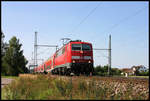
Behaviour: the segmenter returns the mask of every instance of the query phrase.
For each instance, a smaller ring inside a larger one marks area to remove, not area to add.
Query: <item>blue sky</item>
[[[148,2],[122,2],[118,2],[120,1],[114,2],[101,2],[80,2],[66,2],[68,1],[60,2],[6,2],[2,1],[2,31],[5,35],[5,41],[8,42],[12,36],[16,36],[21,41],[19,42],[23,44],[22,48],[24,52],[25,57],[29,60],[31,60],[32,56],[34,41],[34,32],[37,31],[38,33],[38,44],[59,45],[59,49],[61,47],[62,43],[60,39],[66,37],[73,39],[78,39],[92,43],[94,48],[108,48],[108,39],[110,33],[112,37],[112,67],[123,68],[130,67],[134,65],[143,65],[148,67],[148,63],[149,55],[148,51],[149,49],[148,44],[149,38],[148,40],[149,32],[148,34],[149,29],[148,16]],[[108,59],[105,57],[109,53],[106,51],[94,51],[94,65],[105,65],[108,63]],[[43,59],[45,60],[49,57],[55,52],[55,48],[39,47],[38,49],[38,53],[47,50],[38,56],[39,59]],[[99,4],[98,8],[80,25],[78,24]],[[29,61],[30,64],[33,61]],[[75,30],[72,32],[73,28]],[[39,60],[39,65],[41,62]]]

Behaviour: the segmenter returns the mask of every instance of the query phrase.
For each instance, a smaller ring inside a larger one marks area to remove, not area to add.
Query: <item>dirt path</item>
[[[6,85],[7,85],[13,81],[15,79],[5,78],[1,78],[1,88],[2,88]]]

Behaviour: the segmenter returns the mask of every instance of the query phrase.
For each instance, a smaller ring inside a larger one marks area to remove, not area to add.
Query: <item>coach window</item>
[[[50,66],[47,66],[47,68],[50,68]]]
[[[51,69],[51,65],[50,63],[50,67]]]

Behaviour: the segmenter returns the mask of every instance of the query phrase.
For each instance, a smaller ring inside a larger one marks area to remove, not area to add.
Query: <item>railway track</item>
[[[77,79],[82,78],[86,80],[94,79],[98,81],[104,81],[115,82],[126,83],[131,82],[129,83],[140,84],[149,85],[149,78],[145,78],[131,77],[110,77],[112,76],[108,77],[96,76],[83,76],[85,75],[77,76],[66,76],[62,75],[64,76],[60,75],[62,76],[58,75],[44,74],[41,75],[46,75],[48,77],[52,77],[56,78],[60,77],[58,78],[68,79],[72,78],[72,80],[76,80]]]
[[[96,81],[111,82],[128,83],[131,83],[135,85],[138,84],[148,86],[149,84],[149,78],[144,78],[130,77],[110,77],[112,76],[108,77],[96,76],[83,76],[85,75],[77,76],[64,76],[60,75],[62,76],[58,75],[44,74],[22,74],[24,75],[20,75],[20,77],[25,77],[38,78],[38,75],[45,75],[47,77],[59,78],[66,79],[70,79],[70,78],[74,81],[76,81],[78,79],[83,79],[87,81],[94,79]]]

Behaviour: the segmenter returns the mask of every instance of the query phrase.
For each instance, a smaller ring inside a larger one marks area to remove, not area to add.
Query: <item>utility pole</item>
[[[40,47],[38,46],[43,47],[56,47],[56,52],[58,48],[58,46],[56,45],[38,45],[37,42],[37,32],[35,32],[34,46],[34,65],[31,65],[35,68],[37,65],[38,67],[37,60],[40,60],[38,59],[37,58],[37,47]],[[43,61],[44,61],[44,60],[43,59]]]
[[[35,36],[34,49],[34,66],[35,64],[34,69],[37,64],[37,32],[35,32]]]
[[[32,54],[31,60],[33,60],[33,51]]]
[[[109,42],[108,55],[109,57],[108,62],[109,66],[108,64],[108,75],[110,75],[111,65],[111,35],[109,35]]]
[[[108,75],[110,75],[111,63],[111,35],[109,35],[109,42],[108,49],[105,49],[93,48],[93,50],[107,50],[108,52]]]

